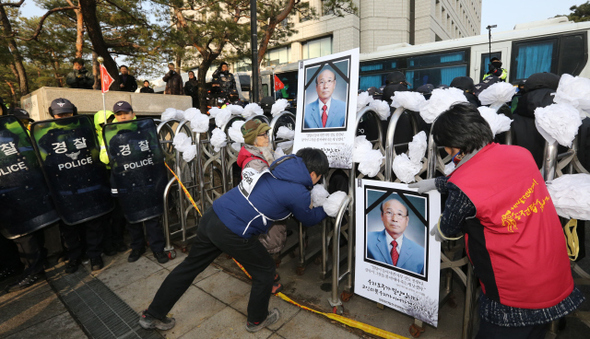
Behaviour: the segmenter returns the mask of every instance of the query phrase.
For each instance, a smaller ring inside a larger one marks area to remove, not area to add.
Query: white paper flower
[[[161,118],[161,120],[164,121],[175,120],[176,116],[176,109],[174,108],[168,108],[162,113]]]
[[[449,109],[451,105],[460,102],[467,102],[462,90],[452,87],[445,89],[434,89],[430,98],[420,109],[420,114],[426,123],[431,123],[443,112]]]
[[[370,150],[364,154],[362,161],[359,162],[358,166],[358,170],[364,175],[368,177],[374,177],[378,174],[382,164],[385,157],[383,155],[380,150]]]
[[[427,141],[426,132],[422,131],[415,135],[414,135],[413,139],[408,145],[408,152],[409,158],[412,162],[416,163],[420,163],[424,157],[427,147]]]
[[[586,220],[590,220],[590,174],[578,173],[580,174],[572,174],[564,175],[549,182],[547,187],[558,214],[562,217],[571,219]]]
[[[323,208],[327,215],[331,217],[336,217],[340,209],[343,202],[347,196],[346,192],[340,191],[336,191],[329,196],[323,204]]]
[[[374,101],[373,97],[369,95],[369,93],[365,91],[360,93],[357,98],[357,112],[361,111],[364,108],[368,105],[373,101]]]
[[[294,142],[291,140],[292,141],[287,141],[281,142],[277,144],[277,147],[283,149],[281,150],[286,151],[292,148]]]
[[[212,135],[210,141],[212,146],[214,146],[214,150],[215,152],[219,152],[219,150],[227,144],[226,139],[227,139],[225,134],[220,128],[216,128],[212,131]]]
[[[422,94],[417,92],[405,91],[396,91],[392,97],[392,102],[391,106],[396,108],[403,107],[406,109],[417,112],[419,112],[422,106],[426,104],[426,100]]]
[[[243,135],[241,131],[241,127],[245,124],[245,121],[239,120],[238,121],[234,121],[231,126],[228,130],[228,135],[230,139],[237,143],[244,143],[244,140]]]
[[[372,146],[371,142],[367,140],[365,135],[362,135],[355,137],[353,151],[353,156],[352,161],[356,163],[360,163],[364,158],[364,154],[365,154],[371,150],[372,150]]]
[[[290,105],[288,101],[285,99],[278,99],[272,106],[271,110],[271,114],[273,117],[284,111]]]
[[[216,114],[215,119],[216,126],[222,128],[231,119],[232,115],[230,110],[226,108],[222,109]]]
[[[419,173],[422,168],[422,163],[416,163],[410,160],[406,153],[402,153],[394,158],[392,166],[393,171],[397,178],[401,181],[405,183],[410,183],[415,181],[415,175]]]
[[[516,87],[509,83],[501,81],[503,82],[498,82],[490,86],[481,92],[478,97],[482,105],[489,105],[497,107],[501,106],[503,104],[512,100],[512,98],[516,92]]]
[[[209,110],[209,115],[211,118],[215,118],[217,115],[221,110],[220,108],[216,107],[211,107]]]
[[[535,108],[535,123],[538,130],[545,138],[545,139],[551,143],[552,141],[548,136],[555,140],[562,146],[571,147],[573,140],[577,134],[582,121],[578,110],[569,104],[553,104],[548,106]]]
[[[201,114],[200,110],[196,108],[190,108],[186,110],[185,110],[183,114],[183,119],[186,120],[190,121],[196,118],[196,116]]]
[[[275,159],[279,159],[279,158],[284,156],[285,154],[282,148],[281,147],[277,147],[277,149],[275,151]]]
[[[256,103],[250,103],[244,107],[244,112],[243,110],[242,116],[247,119],[253,116],[260,115],[264,113],[263,109]]]
[[[176,149],[181,152],[185,152],[183,151],[190,146],[192,142],[190,138],[185,134],[185,133],[181,132],[177,134],[176,134],[173,140],[173,144]]]
[[[510,126],[513,120],[512,120],[503,114],[498,114],[494,109],[484,106],[480,106],[478,109],[481,115],[487,122],[489,124],[494,136],[500,133],[510,130]]]
[[[241,150],[242,144],[237,142],[235,142],[231,143],[232,150],[233,149],[238,152]]]
[[[569,74],[563,74],[560,79],[558,87],[555,94],[554,101],[555,103],[564,104],[568,104],[580,110],[580,113],[590,117],[590,79],[577,76],[575,78]]]
[[[196,145],[192,144],[187,148],[186,148],[184,152],[182,152],[183,160],[187,162],[188,162],[192,161],[195,157],[197,152]]]
[[[230,104],[231,105],[227,105],[226,108],[227,109],[231,112],[232,115],[242,115],[244,110],[243,106]]]
[[[285,139],[292,140],[294,137],[295,132],[287,127],[285,126],[280,126],[277,132],[277,133],[276,137],[279,139]]]
[[[329,194],[323,185],[317,184],[316,184],[311,191],[311,199],[314,207],[324,206],[323,205],[327,198],[328,198]]]
[[[193,132],[199,133],[203,133],[207,131],[208,131],[209,127],[209,116],[208,116],[204,114],[197,114],[191,121],[190,119],[190,124]]]
[[[386,101],[378,100],[374,100],[370,103],[369,107],[373,109],[378,115],[380,119],[380,120],[385,121],[391,114],[390,107]]]

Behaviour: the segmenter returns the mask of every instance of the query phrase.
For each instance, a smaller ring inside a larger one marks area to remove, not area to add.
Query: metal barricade
[[[391,116],[387,131],[385,147],[385,173],[384,181],[392,181],[393,177],[393,173],[392,166],[393,160],[397,154],[395,148],[401,146],[405,146],[408,144],[407,142],[395,144],[395,132],[399,121],[402,114],[406,114],[409,118],[412,126],[413,134],[414,135],[418,133],[418,129],[417,122],[413,115],[407,113],[404,107],[398,107]],[[420,175],[425,170],[424,167],[418,175]]]

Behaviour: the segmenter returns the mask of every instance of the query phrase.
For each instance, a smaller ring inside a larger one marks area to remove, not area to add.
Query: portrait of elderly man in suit
[[[380,207],[381,211],[381,219],[384,227],[382,231],[369,232],[367,235],[367,257],[379,261],[383,263],[423,275],[424,273],[424,259],[425,253],[424,248],[404,235],[410,221],[410,217],[406,206],[396,199],[390,199],[383,202]]]
[[[345,126],[346,108],[346,102],[339,100],[332,97],[337,81],[335,73],[329,69],[325,69],[317,76],[315,80],[318,99],[306,105],[304,115],[304,128],[338,128]]]

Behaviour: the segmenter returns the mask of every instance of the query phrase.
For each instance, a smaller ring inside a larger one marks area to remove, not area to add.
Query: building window
[[[303,44],[303,59],[307,59],[319,57],[328,55],[332,54],[332,36],[311,40]]]
[[[291,49],[289,45],[285,47],[277,48],[270,50],[266,53],[266,61],[269,66],[289,63],[289,57],[291,53]]]

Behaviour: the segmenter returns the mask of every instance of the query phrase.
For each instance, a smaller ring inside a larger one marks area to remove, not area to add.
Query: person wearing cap
[[[119,87],[119,91],[135,92],[138,86],[137,87],[137,82],[134,76],[133,76],[128,73],[128,67],[125,65],[121,65],[119,69],[121,73],[119,75],[120,83]]]
[[[30,128],[30,124],[35,121],[34,120],[30,118],[29,113],[25,110],[21,108],[17,107],[16,108],[12,108],[8,110],[8,114],[13,115],[24,125],[27,130],[31,129]]]
[[[90,260],[92,271],[103,269],[104,265],[101,255],[102,253],[102,243],[104,234],[103,225],[106,219],[102,216],[81,223],[76,225],[68,225],[61,221],[59,223],[60,231],[67,251],[68,259],[65,268],[65,273],[72,273],[76,272],[82,262],[82,258],[84,251],[84,242],[86,246],[85,254]],[[77,115],[77,107],[67,99],[63,98],[59,98],[52,101],[49,110],[50,115],[55,119],[63,119]],[[38,144],[41,145],[49,141],[44,141],[45,135],[39,139]],[[64,161],[71,160],[64,154]],[[59,133],[59,129],[54,129],[53,133]],[[51,147],[41,147],[44,149],[51,149]]]
[[[237,89],[231,89],[228,95],[228,104],[236,105],[240,106],[245,107],[245,103],[241,101]]]
[[[225,93],[229,93],[231,89],[236,89],[236,82],[233,74],[229,72],[229,68],[227,62],[222,62],[215,72],[213,74],[213,78],[219,78],[220,83],[220,87]]]
[[[328,69],[324,69],[315,79],[315,87],[318,98],[305,106],[304,115],[304,128],[336,128],[345,126],[346,110],[346,102],[333,98],[332,95],[336,87],[337,80],[334,72]]]
[[[285,219],[292,214],[304,225],[309,226],[317,224],[327,216],[322,207],[312,207],[311,189],[329,170],[328,159],[322,150],[310,148],[302,148],[294,155],[288,155],[276,160],[267,171],[243,180],[238,187],[234,188],[214,201],[212,207],[205,211],[200,221],[195,238],[188,255],[165,279],[148,308],[140,315],[139,324],[146,329],[170,330],[175,326],[175,319],[167,316],[175,304],[193,283],[196,277],[212,263],[221,253],[225,253],[236,259],[252,277],[252,285],[247,308],[246,331],[257,332],[279,320],[281,314],[277,308],[269,310],[269,302],[276,272],[275,262],[258,239],[259,235],[267,232],[272,222]],[[202,304],[203,309],[210,306]],[[265,129],[259,126],[255,129]]]
[[[168,262],[169,258],[164,252],[165,241],[162,226],[159,217],[155,217],[139,223],[131,223],[127,222],[126,226],[131,238],[130,246],[132,250],[128,258],[128,262],[136,262],[146,251],[146,235],[149,240],[149,244],[154,256],[160,264]],[[115,115],[114,122],[124,122],[136,120],[135,114],[131,105],[125,101],[118,101],[113,106],[113,111]],[[112,187],[113,194],[116,194],[116,187]]]
[[[168,66],[169,72],[163,77],[163,81],[167,83],[165,89],[164,94],[179,95],[184,95],[183,84],[182,76],[175,71],[175,66],[173,63],[169,63]]]
[[[154,93],[154,91],[150,86],[150,84],[148,80],[144,80],[143,85],[144,86],[140,89],[140,93]]]
[[[246,122],[241,128],[244,139],[244,145],[239,152],[236,163],[240,166],[242,172],[247,169],[253,169],[257,172],[261,172],[268,168],[270,164],[274,162],[276,156],[269,143],[269,137],[268,132],[270,129],[269,125],[258,119],[253,119]],[[286,243],[287,231],[285,223],[281,222],[272,225],[267,233],[259,236],[259,239],[267,249],[269,253],[275,256],[275,261],[279,260],[278,255]],[[281,284],[276,284],[273,288],[273,293],[277,293],[282,288]],[[275,282],[279,280],[278,273],[275,277]]]
[[[66,80],[67,85],[73,88],[92,89],[94,84],[94,78],[93,74],[86,69],[84,65],[84,60],[80,58],[75,58],[73,61],[73,71],[67,75]]]
[[[475,85],[473,79],[467,76],[461,76],[459,77],[455,77],[451,82],[450,87],[453,87],[462,90],[464,95],[468,102],[477,107],[481,106],[479,99],[474,95]]]
[[[391,96],[392,97],[396,91],[409,91],[408,86],[405,75],[399,71],[395,71],[387,75],[385,84],[385,88],[383,90],[383,95],[382,97],[390,106],[392,102]]]
[[[503,81],[507,81],[507,70],[503,68],[502,67],[502,63],[500,59],[496,57],[492,57],[490,61],[491,61],[489,65],[489,71],[483,76],[482,80],[485,80],[488,76],[493,75],[498,77]]]

